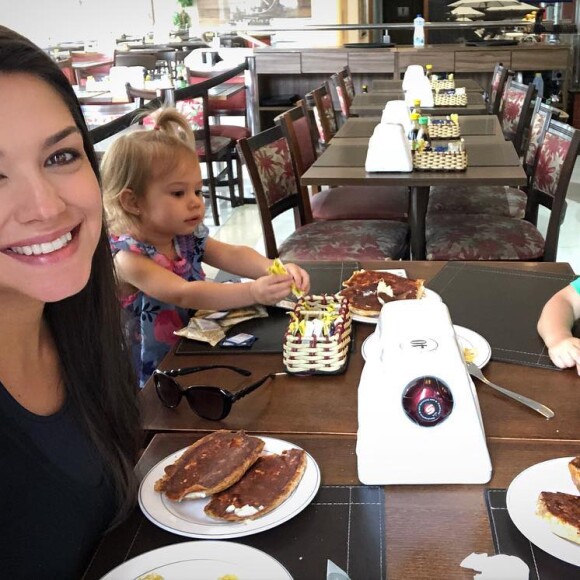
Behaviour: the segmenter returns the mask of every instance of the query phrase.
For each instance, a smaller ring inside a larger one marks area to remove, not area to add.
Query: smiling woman
[[[79,578],[100,536],[128,512],[134,497],[132,466],[138,443],[138,417],[134,397],[134,381],[123,338],[106,231],[103,225],[97,162],[79,106],[71,86],[55,64],[35,44],[0,25],[0,89],[4,101],[0,113],[0,315],[0,447],[4,468],[0,481],[0,567],[5,577],[18,578],[48,577]]]

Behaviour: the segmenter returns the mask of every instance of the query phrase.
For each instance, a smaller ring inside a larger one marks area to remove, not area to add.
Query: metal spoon
[[[476,365],[470,362],[466,363],[469,374],[505,395],[516,400],[526,406],[536,411],[548,419],[554,417],[555,413],[548,407],[534,400],[499,386],[488,380]]]

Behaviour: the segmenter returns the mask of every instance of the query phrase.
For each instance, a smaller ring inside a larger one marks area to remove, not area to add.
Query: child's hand
[[[580,339],[573,337],[568,337],[555,344],[547,350],[553,363],[560,368],[567,368],[576,366],[578,372],[580,375]]]
[[[291,293],[291,289],[294,281],[290,274],[271,274],[259,278],[250,283],[252,296],[256,303],[268,305],[272,305],[287,297]]]
[[[287,271],[292,277],[295,285],[303,294],[307,294],[310,289],[310,281],[308,272],[307,272],[300,267],[295,264],[291,263],[286,263],[285,267]]]

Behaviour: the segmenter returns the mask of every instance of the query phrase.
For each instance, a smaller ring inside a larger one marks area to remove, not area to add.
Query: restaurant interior
[[[148,444],[137,465],[139,504],[128,520],[103,538],[82,578],[169,580],[182,578],[332,580],[491,578],[570,579],[580,577],[580,482],[571,477],[573,460],[580,457],[580,393],[577,368],[557,368],[536,328],[540,312],[550,297],[570,284],[580,269],[580,57],[580,1],[493,0],[63,0],[50,4],[24,0],[2,14],[3,23],[33,40],[55,60],[74,87],[100,159],[120,135],[152,128],[142,116],[169,105],[186,115],[196,136],[210,236],[222,242],[251,246],[269,258],[301,264],[311,275],[310,295],[292,298],[230,326],[215,321],[229,314],[213,312],[212,325],[223,329],[224,343],[185,331],[159,366],[160,371],[207,365],[210,370],[176,379],[181,401],[169,406],[153,376],[138,395]],[[267,455],[279,457],[294,449],[306,451],[302,472],[276,507],[261,516],[259,504],[250,513],[217,522],[206,514],[207,496],[174,501],[156,484],[191,444],[219,430],[243,431],[264,441]],[[564,539],[537,509],[543,491],[575,495],[576,537]],[[196,411],[189,385],[217,385],[234,394],[230,413],[217,420]],[[362,289],[349,284],[361,269],[378,275]],[[232,274],[207,267],[206,276],[221,282],[241,282]],[[376,311],[360,302],[363,292],[372,293]],[[244,368],[252,377],[236,376],[222,364]],[[400,299],[393,276],[405,287],[409,300]],[[227,337],[254,338],[236,347]]]

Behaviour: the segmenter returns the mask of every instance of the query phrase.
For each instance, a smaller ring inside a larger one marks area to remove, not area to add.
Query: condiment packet
[[[217,345],[225,336],[225,332],[217,322],[201,318],[192,317],[186,327],[174,332],[175,335],[184,337],[193,340],[197,340],[202,342],[206,342],[213,346]]]
[[[227,347],[250,347],[258,338],[248,333],[238,333],[238,334],[224,338],[220,343],[220,346]]]
[[[472,553],[461,562],[460,566],[480,573],[474,575],[474,580],[529,580],[529,568],[525,562],[518,557],[502,554],[488,556],[487,553]]]

